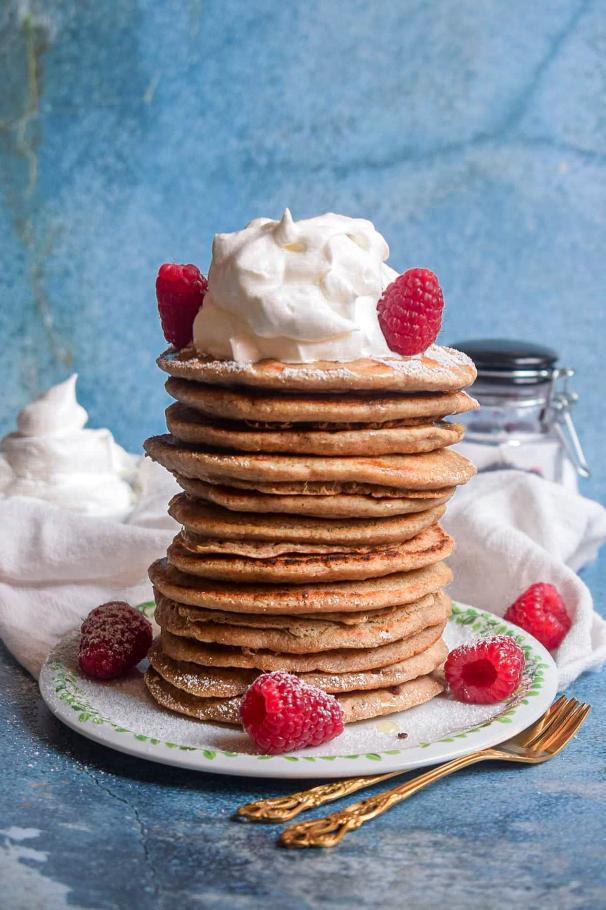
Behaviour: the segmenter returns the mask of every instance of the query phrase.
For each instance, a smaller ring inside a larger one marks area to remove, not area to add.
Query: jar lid
[[[489,381],[509,381],[515,384],[537,384],[551,380],[558,355],[554,350],[542,345],[529,342],[510,339],[472,339],[453,343],[452,346],[468,355],[475,363],[478,373],[478,379]]]

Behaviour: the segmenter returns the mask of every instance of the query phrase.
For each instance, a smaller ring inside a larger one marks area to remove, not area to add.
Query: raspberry
[[[156,281],[156,293],[163,332],[166,339],[178,349],[182,348],[193,339],[193,322],[203,302],[207,287],[207,280],[193,264],[184,265],[166,263],[160,267]]]
[[[415,268],[407,271],[394,280],[385,290],[377,305],[377,314],[383,334],[390,349],[400,355],[414,355],[425,351],[435,340],[440,330],[444,303],[443,296],[437,277],[430,270]]]
[[[79,653],[79,666],[86,675],[99,679],[110,679],[124,675],[145,657],[152,641],[152,628],[150,622],[139,612],[124,602],[109,602],[93,609],[82,623]]]
[[[502,635],[465,644],[451,651],[446,661],[444,669],[446,679],[453,694],[459,701],[477,704],[489,704],[504,700],[515,692],[520,683],[524,666],[524,655],[521,649],[510,636]]]
[[[284,672],[278,671],[260,675],[249,688],[243,698],[240,709],[242,724],[257,746],[266,754],[277,754],[317,745],[331,740],[343,731],[343,710],[334,697],[317,688],[308,685],[295,676]]]
[[[559,646],[571,627],[571,619],[567,613],[562,599],[558,591],[553,585],[546,583],[537,583],[532,585],[510,606],[505,614],[505,619],[520,627],[532,635],[549,650],[554,650]]]

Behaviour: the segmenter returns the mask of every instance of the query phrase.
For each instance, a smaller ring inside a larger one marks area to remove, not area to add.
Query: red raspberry
[[[532,635],[549,650],[554,650],[559,646],[571,627],[571,619],[567,613],[562,599],[558,591],[553,585],[546,583],[537,583],[532,585],[510,606],[505,614],[505,619],[520,627]]]
[[[207,280],[194,265],[182,265],[171,263],[165,263],[160,267],[156,281],[156,293],[163,332],[166,339],[178,349],[182,348],[192,340],[194,319],[202,305],[207,288]]]
[[[150,622],[139,612],[124,602],[110,602],[97,607],[91,611],[82,624],[79,652],[79,666],[86,675],[99,679],[110,679],[124,675],[145,657],[152,642],[152,628]]]
[[[343,732],[343,711],[335,697],[305,683],[296,676],[280,671],[260,675],[249,688],[243,698],[240,709],[242,724],[257,746],[266,754],[277,754],[317,745],[331,740]]]
[[[425,351],[435,340],[440,330],[444,303],[443,296],[437,277],[430,270],[417,268],[408,270],[392,282],[385,290],[377,305],[377,312],[380,325],[389,348],[396,353],[403,355],[414,355]]]
[[[510,636],[503,635],[487,639],[482,639],[461,646],[450,652],[444,667],[445,676],[453,695],[460,701],[477,704],[489,704],[504,700],[515,692],[520,683],[524,666],[524,655],[521,649]]]

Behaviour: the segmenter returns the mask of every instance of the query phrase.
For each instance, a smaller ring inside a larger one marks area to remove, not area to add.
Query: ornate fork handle
[[[237,811],[236,815],[254,821],[281,822],[288,821],[307,810],[322,805],[327,802],[334,801],[402,773],[397,771],[391,773],[369,777],[362,777],[345,780],[340,780],[286,796],[256,801],[240,807]]]
[[[281,845],[291,848],[318,847],[331,847],[337,845],[348,831],[357,830],[366,822],[378,816],[424,787],[465,767],[498,756],[489,749],[465,756],[433,769],[411,780],[388,792],[374,796],[352,805],[327,817],[297,824],[286,829],[281,835],[279,841]]]

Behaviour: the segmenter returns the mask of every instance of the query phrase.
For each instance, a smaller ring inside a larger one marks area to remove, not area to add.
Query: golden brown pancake
[[[286,629],[299,620],[303,622],[313,622],[346,626],[355,626],[360,624],[388,622],[401,611],[402,605],[387,606],[377,610],[367,610],[355,612],[330,612],[289,614],[232,612],[182,604],[165,597],[155,588],[154,594],[157,605],[163,600],[180,608],[181,614],[195,621],[216,623],[249,627],[253,628]],[[437,591],[426,595],[404,606],[411,607],[434,601],[437,597],[446,596],[441,592]]]
[[[268,672],[280,670],[296,673],[320,672],[331,673],[359,672],[390,665],[420,653],[440,638],[446,624],[446,619],[433,626],[423,626],[424,616],[417,617],[417,629],[412,617],[410,624],[411,633],[408,637],[369,648],[345,648],[309,653],[278,652],[267,649],[253,649],[198,641],[186,635],[188,630],[172,631],[179,629],[178,623],[172,621],[174,617],[165,615],[161,608],[159,615],[161,622],[170,622],[170,630],[162,626],[161,645],[164,653],[176,660],[184,660],[205,666],[252,669]],[[449,610],[442,604],[442,616]],[[421,640],[418,633],[426,633]]]
[[[280,496],[285,495],[327,496],[350,495],[363,495],[379,499],[388,498],[399,498],[403,496],[413,499],[427,500],[453,493],[456,489],[454,486],[428,490],[399,488],[374,484],[354,482],[324,481],[278,482],[247,481],[239,478],[233,478],[229,480],[230,488]]]
[[[449,651],[441,638],[419,653],[386,667],[357,673],[327,674],[318,673],[298,674],[303,681],[333,694],[369,690],[394,686],[434,671],[443,663]],[[174,660],[162,651],[161,641],[156,639],[148,656],[152,666],[168,683],[196,697],[215,697],[222,698],[243,695],[259,673],[253,670],[206,667],[190,662]],[[418,637],[431,637],[425,632],[421,632]]]
[[[440,495],[429,494],[425,497],[407,495],[396,498],[378,498],[371,495],[335,494],[326,496],[318,495],[279,495],[263,493],[253,489],[243,489],[206,483],[202,481],[176,475],[177,482],[193,498],[204,500],[235,512],[251,512],[257,514],[288,514],[317,517],[323,519],[378,519],[421,512],[431,507],[443,505],[450,499],[454,490],[450,489]]]
[[[344,723],[348,723],[405,710],[428,701],[443,691],[443,685],[430,675],[425,675],[388,689],[376,689],[369,692],[356,692],[336,696],[343,710]],[[228,699],[212,698],[199,698],[173,686],[162,677],[157,671],[150,667],[145,674],[145,682],[152,697],[162,706],[170,710],[200,720],[240,726],[239,710],[241,697]]]
[[[184,443],[235,451],[273,453],[289,453],[330,456],[376,455],[427,452],[458,443],[463,435],[463,425],[442,421],[429,422],[412,425],[393,425],[341,429],[337,424],[336,429],[278,428],[260,425],[253,427],[242,422],[226,421],[210,418],[180,403],[175,403],[166,410],[167,428],[174,437]]]
[[[401,606],[384,618],[353,625],[345,625],[319,620],[303,620],[297,617],[291,617],[289,625],[275,627],[228,624],[204,621],[197,618],[195,608],[181,607],[168,599],[159,598],[156,610],[156,622],[165,630],[173,634],[203,642],[254,650],[261,649],[290,654],[307,654],[346,648],[370,648],[408,637],[424,629],[444,622],[450,614],[451,605],[448,597],[441,594],[436,596],[429,595],[412,605]]]
[[[224,542],[236,540],[248,543],[261,542],[282,543],[286,546],[292,543],[309,544],[321,544],[335,547],[366,547],[409,540],[426,528],[437,522],[445,512],[443,505],[410,515],[368,520],[361,519],[343,520],[311,518],[303,516],[299,518],[276,515],[237,513],[194,500],[184,494],[179,494],[170,501],[168,510],[170,515],[188,531],[200,537],[206,537],[220,540]]]
[[[254,387],[260,389],[315,392],[386,391],[390,393],[443,392],[458,391],[472,384],[476,377],[476,370],[471,360],[463,353],[450,348],[432,345],[425,353],[411,357],[397,357],[383,360],[365,359],[344,363],[333,362],[289,363],[268,359],[253,363],[241,363],[198,355],[192,346],[179,350],[168,349],[156,360],[160,368],[175,377],[213,385]]]
[[[186,445],[167,435],[150,438],[143,443],[147,455],[171,471],[189,477],[232,485],[233,480],[269,482],[291,482],[329,481],[367,483],[405,489],[430,490],[453,486],[467,482],[475,474],[475,468],[466,458],[448,449],[412,455],[389,455],[372,457],[328,457],[269,454],[227,454]]]
[[[428,593],[434,593],[451,582],[452,574],[447,565],[441,562],[408,572],[398,573],[366,581],[329,583],[305,586],[293,585],[252,585],[213,581],[184,573],[171,566],[166,559],[159,559],[149,568],[149,577],[155,588],[163,595],[182,604],[237,613],[245,612],[257,614],[306,614],[344,612],[361,612],[414,602]]]
[[[407,572],[447,559],[454,547],[454,541],[439,525],[435,524],[420,532],[411,540],[369,548],[366,552],[341,552],[304,554],[298,553],[281,555],[263,559],[228,554],[206,553],[194,553],[184,547],[179,534],[167,550],[168,562],[180,571],[203,578],[252,584],[293,584],[310,585],[315,583],[370,579],[392,574]]]
[[[306,423],[363,424],[420,418],[438,419],[476,409],[479,403],[463,391],[419,393],[410,395],[356,391],[336,394],[305,394],[281,390],[275,393],[247,388],[224,387],[170,377],[166,383],[166,390],[173,398],[206,415],[223,419],[297,425]]]

